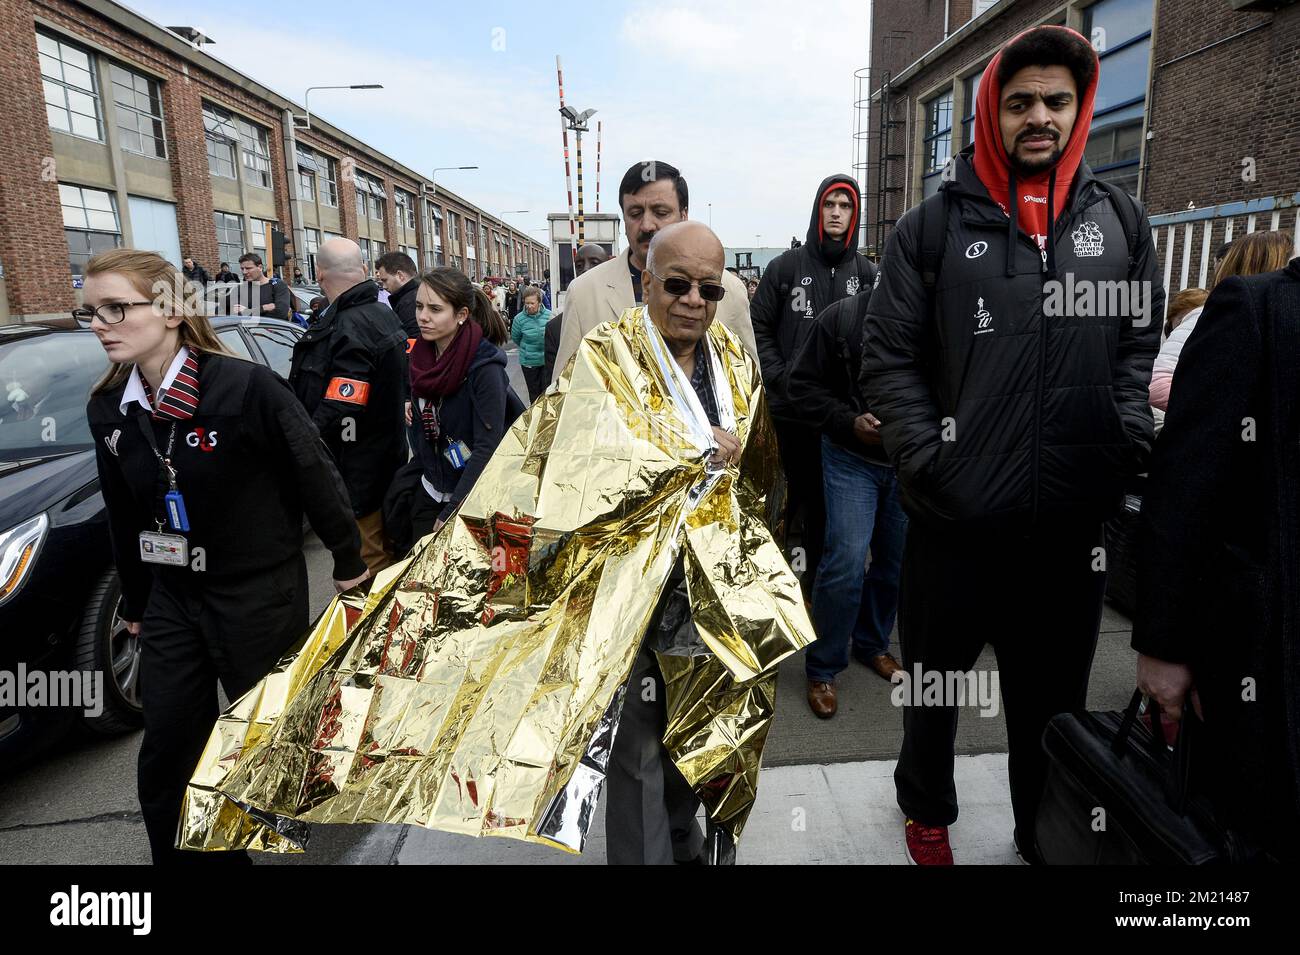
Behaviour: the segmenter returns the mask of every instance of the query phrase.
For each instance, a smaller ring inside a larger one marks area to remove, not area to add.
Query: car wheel
[[[144,725],[140,700],[140,638],[129,633],[119,611],[121,598],[120,584],[115,569],[110,569],[92,588],[76,640],[73,658],[76,669],[104,673],[102,713],[94,717],[83,717],[82,724],[96,735],[113,735],[136,729]]]

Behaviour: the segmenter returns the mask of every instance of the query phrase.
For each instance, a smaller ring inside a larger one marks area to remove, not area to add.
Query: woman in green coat
[[[523,310],[513,317],[511,335],[519,347],[519,357],[528,389],[530,403],[546,390],[544,341],[546,326],[552,316],[550,311],[543,306],[541,290],[534,286],[529,286],[523,293]]]

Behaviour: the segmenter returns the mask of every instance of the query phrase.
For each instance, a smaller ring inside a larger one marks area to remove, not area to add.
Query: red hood
[[[1002,140],[999,123],[1000,85],[997,78],[1001,57],[1000,51],[988,65],[981,78],[976,102],[974,168],[990,195],[1007,213],[1011,209],[1008,200],[1011,169]],[[1083,156],[1091,125],[1099,69],[1094,71],[1093,80],[1082,93],[1072,134],[1054,169],[1056,177],[1052,208],[1058,218],[1064,211],[1070,188]],[[1045,234],[1047,193],[1053,169],[1027,179],[1016,179],[1016,218],[1027,235]],[[1075,31],[1065,27],[1052,26],[1034,28],[1061,30],[1087,44],[1087,40]],[[1037,203],[1027,200],[1026,195],[1039,199]]]

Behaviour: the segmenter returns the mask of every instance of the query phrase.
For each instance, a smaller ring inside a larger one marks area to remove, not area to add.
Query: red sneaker
[[[905,825],[905,837],[909,864],[952,866],[954,862],[949,840],[947,827],[927,826],[907,818]]]

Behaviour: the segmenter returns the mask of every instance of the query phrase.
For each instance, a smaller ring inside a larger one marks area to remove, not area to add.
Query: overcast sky
[[[128,0],[126,5],[160,24],[194,26],[216,41],[204,50],[298,103],[307,86],[379,82],[384,91],[319,91],[312,94],[312,111],[426,176],[435,166],[478,165],[477,171],[439,173],[439,181],[489,211],[528,209],[530,213],[505,217],[519,229],[544,228],[547,213],[567,210],[554,56],[562,56],[567,105],[598,109],[584,143],[585,207],[595,212],[595,121],[604,122],[600,211],[617,211],[617,180],[631,163],[653,157],[679,166],[690,184],[692,219],[709,220],[727,246],[788,245],[791,235],[804,235],[816,186],[828,174],[852,171],[853,70],[868,64],[869,13],[865,0],[693,0],[562,3],[485,0],[469,3],[288,2],[234,6],[187,0]]]

